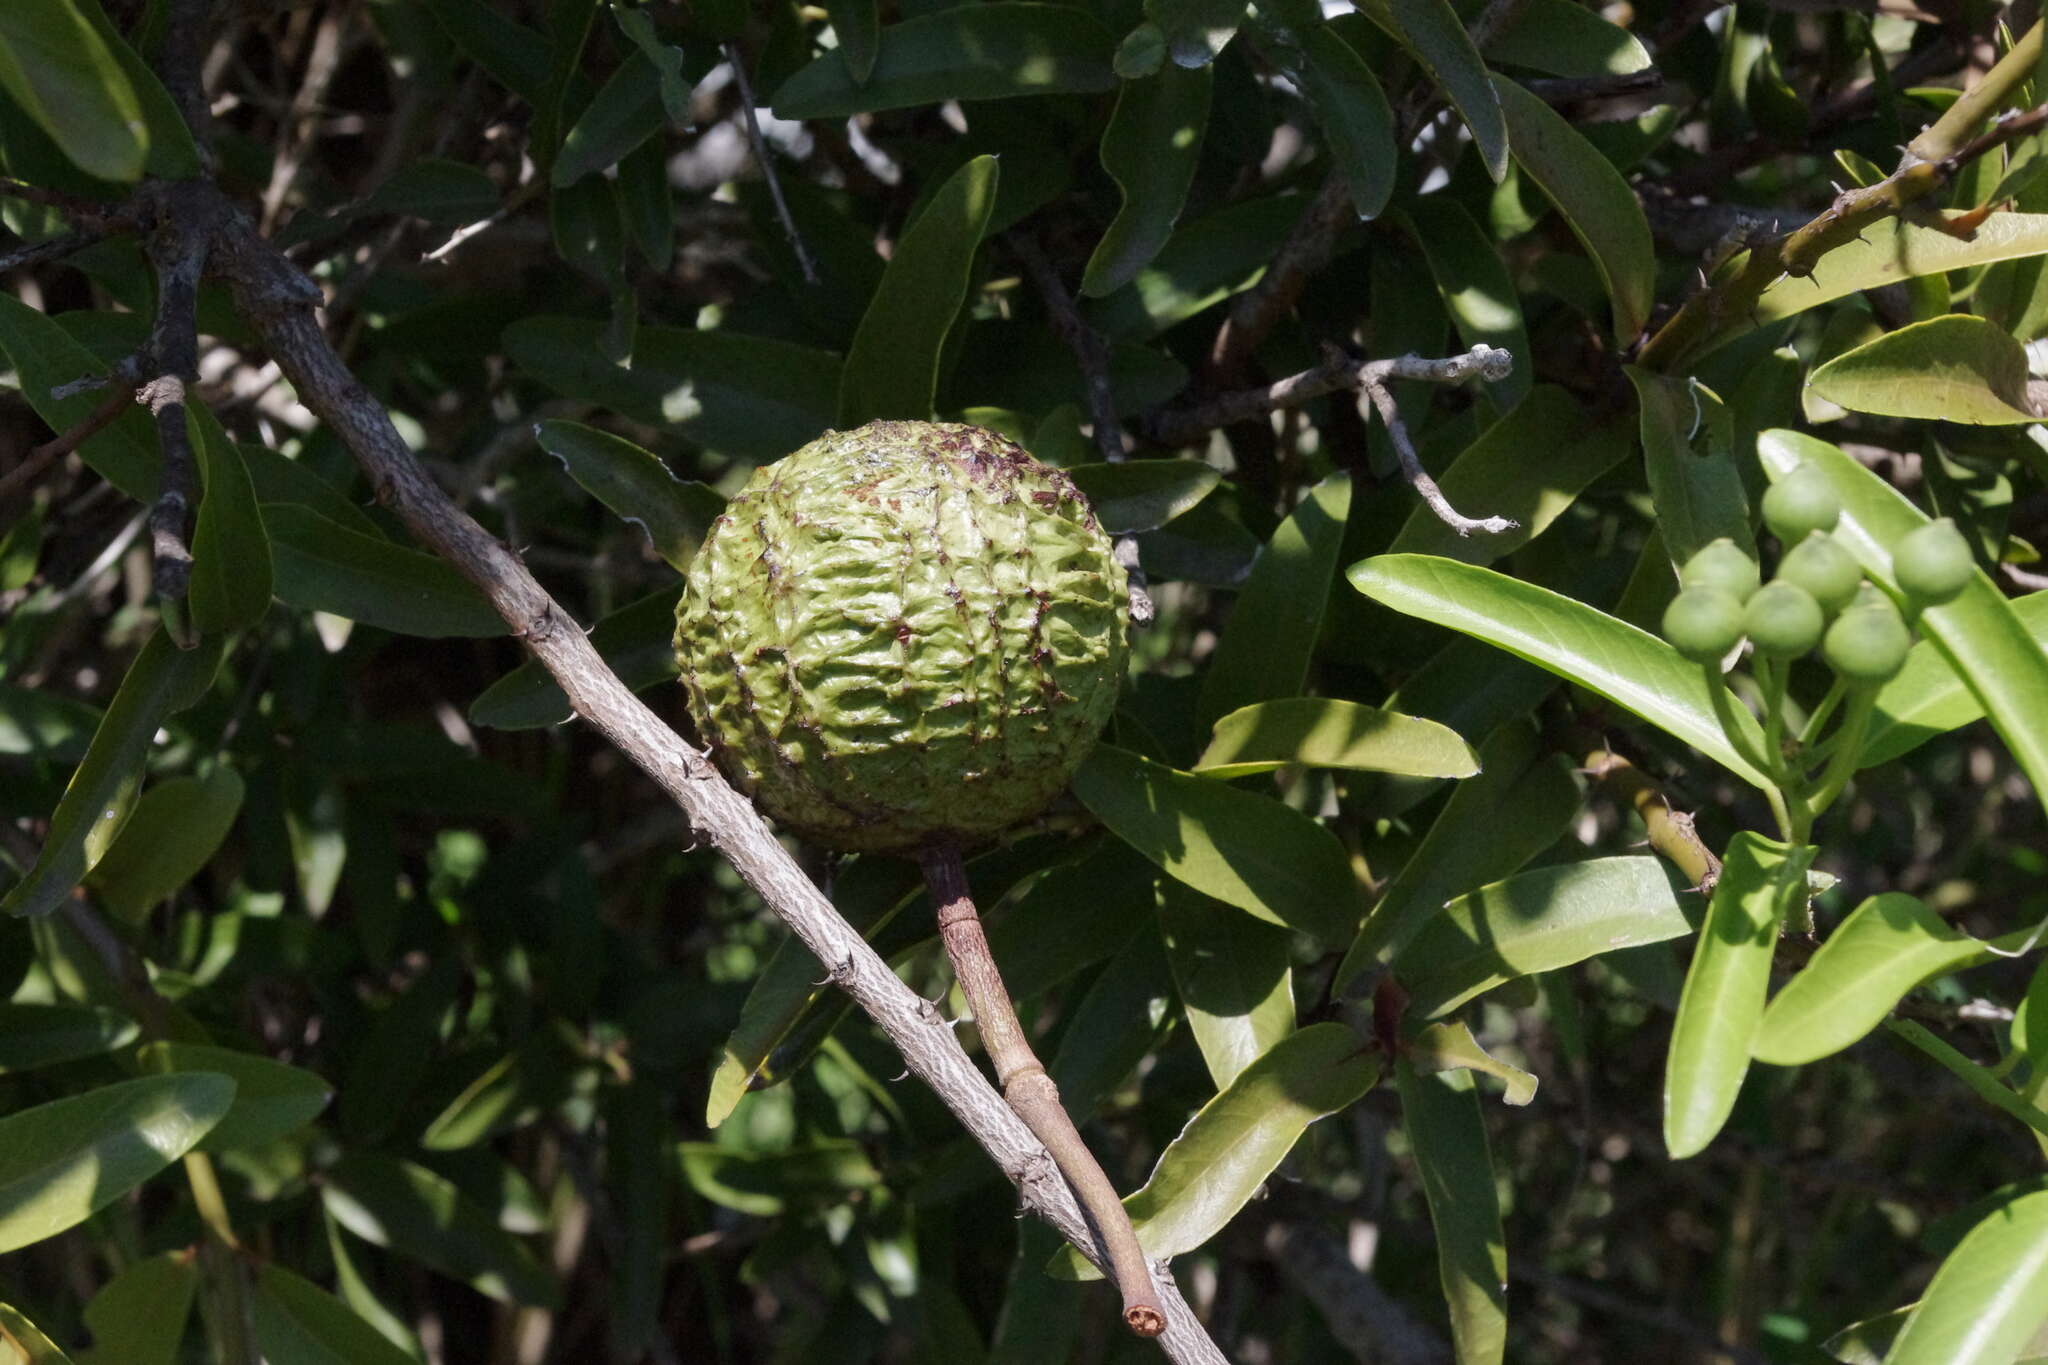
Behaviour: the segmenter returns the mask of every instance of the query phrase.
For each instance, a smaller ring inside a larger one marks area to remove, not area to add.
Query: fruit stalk
[[[1095,1228],[1108,1255],[1108,1270],[1122,1297],[1124,1322],[1138,1336],[1158,1336],[1165,1328],[1165,1315],[1134,1228],[1113,1186],[1085,1144],[1060,1101],[1056,1087],[1029,1044],[996,965],[974,903],[958,846],[947,841],[925,849],[921,860],[943,942],[957,980],[970,1007],[1006,1102],[1045,1146]]]

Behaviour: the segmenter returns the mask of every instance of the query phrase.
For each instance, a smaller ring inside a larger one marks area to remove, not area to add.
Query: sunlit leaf
[[[1885,1365],[2000,1365],[2014,1358],[2048,1317],[2048,1192],[2037,1192],[2015,1199],[1982,1220],[1945,1259],[1891,1346]]]
[[[1403,1113],[1437,1238],[1439,1269],[1460,1365],[1497,1365],[1503,1358],[1506,1324],[1506,1246],[1482,1114],[1469,1078],[1458,1074],[1422,1075],[1404,1060],[1394,1068]]]
[[[1457,732],[1431,721],[1337,699],[1300,697],[1255,704],[1229,713],[1215,723],[1213,739],[1192,770],[1208,777],[1233,778],[1293,764],[1428,777],[1463,778],[1479,771],[1479,758]]]
[[[1254,1061],[1295,1029],[1289,935],[1276,927],[1262,923],[1176,883],[1169,883],[1160,899],[1160,919],[1168,957],[1189,1026],[1218,1089],[1224,1089]]]
[[[1204,463],[1184,460],[1131,460],[1073,465],[1064,470],[1086,496],[1103,530],[1112,535],[1150,531],[1168,523],[1197,505],[1221,480],[1220,472]]]
[[[2040,420],[2028,393],[2028,361],[2023,347],[2007,332],[1989,321],[1963,314],[1948,314],[1886,333],[1817,367],[1807,381],[1811,392],[1854,412],[1975,424],[2025,424]]]
[[[1200,155],[1209,109],[1212,74],[1206,66],[1193,70],[1170,64],[1154,76],[1122,83],[1116,107],[1100,143],[1101,164],[1123,193],[1123,204],[1090,256],[1081,285],[1083,294],[1100,297],[1122,287],[1159,253],[1178,219]]]
[[[365,1240],[468,1283],[481,1292],[499,1301],[553,1307],[560,1303],[560,1287],[523,1244],[502,1230],[496,1221],[442,1176],[412,1163],[364,1150],[351,1152],[331,1170],[321,1192],[325,1206],[341,1224]]]
[[[168,1073],[214,1073],[228,1077],[235,1083],[234,1103],[199,1143],[200,1150],[215,1152],[261,1147],[308,1124],[326,1108],[334,1088],[317,1074],[248,1052],[201,1044],[168,1041],[151,1043],[138,1050],[137,1059],[144,1070]]]

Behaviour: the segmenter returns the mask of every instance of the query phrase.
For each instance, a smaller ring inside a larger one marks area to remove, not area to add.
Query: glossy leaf
[[[589,631],[589,639],[615,674],[630,688],[639,692],[678,676],[673,646],[677,590],[665,587],[603,618]],[[568,721],[573,714],[565,693],[538,660],[529,659],[491,685],[472,702],[467,713],[473,723],[506,730],[542,728]]]
[[[1650,68],[1653,59],[1634,33],[1605,19],[1598,12],[1568,0],[1526,0],[1485,46],[1485,56],[1495,62],[1524,67],[1555,77],[1574,78],[1625,75]]]
[[[1325,943],[1342,942],[1357,921],[1357,883],[1342,845],[1327,828],[1273,799],[1181,772],[1111,745],[1098,746],[1073,779],[1074,794],[1114,834],[1179,881],[1262,919],[1309,933]]]
[[[922,214],[902,236],[848,351],[839,392],[837,425],[845,430],[879,418],[928,419],[932,414],[941,352],[965,300],[972,264],[993,206],[998,183],[997,158],[979,155],[962,166],[935,193]]]
[[[1217,1089],[1226,1089],[1244,1069],[1295,1029],[1289,936],[1282,930],[1260,922],[1177,884],[1168,884],[1161,898],[1159,913],[1168,958],[1187,1021]]]
[[[1510,143],[1507,113],[1464,26],[1446,0],[1364,0],[1357,7],[1402,42],[1449,99],[1470,132],[1484,168],[1495,183],[1499,183],[1506,174]]]
[[[1734,457],[1732,420],[1723,401],[1696,379],[1670,377],[1628,365],[1624,370],[1636,391],[1649,485],[1659,533],[1672,563],[1681,567],[1708,542],[1725,537],[1753,557],[1755,549],[1747,498]]]
[[[1792,847],[1745,830],[1733,837],[1724,855],[1722,872],[1707,909],[1671,1035],[1664,1090],[1664,1137],[1671,1157],[1681,1159],[1699,1153],[1719,1131],[1732,1109],[1749,1064],[1751,1049],[1763,1012],[1772,957],[1782,923],[1808,895],[1806,873],[1817,850],[1809,846]]]
[[[245,787],[239,775],[223,764],[205,776],[174,778],[155,784],[142,794],[129,818],[86,880],[104,907],[116,916],[133,923],[199,873],[214,856],[240,812]]]
[[[37,0],[33,3],[0,6],[0,84],[80,169],[99,179],[126,182],[140,178],[148,146],[148,130],[137,95],[111,49],[73,0]]]
[[[1200,503],[1219,483],[1222,475],[1212,467],[1194,460],[1132,460],[1074,465],[1064,470],[1086,496],[1103,530],[1112,535],[1149,531],[1165,525]]]
[[[1491,884],[1449,902],[1441,913],[1426,919],[1393,959],[1393,971],[1409,995],[1408,1011],[1417,1018],[1441,1017],[1506,981],[1576,964],[1611,951],[1679,938],[1693,931],[1662,861],[1650,856],[1616,856],[1535,869]]]
[[[1527,725],[1513,722],[1497,731],[1480,750],[1482,773],[1459,783],[1418,848],[1387,885],[1339,966],[1334,986],[1340,990],[1374,963],[1389,962],[1454,897],[1507,876],[1553,844],[1577,816],[1582,799],[1568,762],[1559,755],[1543,755]]]
[[[1168,64],[1156,76],[1122,82],[1114,112],[1099,144],[1102,169],[1118,184],[1123,203],[1088,260],[1081,286],[1082,294],[1099,297],[1124,286],[1158,254],[1179,218],[1199,158],[1209,112],[1212,72],[1205,66],[1194,70]]]
[[[1206,777],[1234,778],[1294,764],[1425,777],[1460,778],[1479,772],[1479,757],[1455,731],[1431,721],[1357,703],[1326,698],[1300,697],[1255,704],[1229,713],[1216,722],[1212,740],[1192,770]]]
[[[778,118],[797,120],[852,117],[857,114],[958,100],[967,101],[1053,93],[1092,93],[1111,89],[1117,79],[1112,66],[1115,40],[1093,17],[1067,6],[998,1],[950,8],[893,24],[880,30],[871,71],[859,82],[838,53],[823,53],[779,87],[772,100]]]
[[[129,1017],[101,1007],[70,1004],[0,1003],[0,1075],[106,1053],[133,1040],[138,1026]]]
[[[555,1307],[560,1303],[559,1286],[524,1245],[502,1230],[495,1219],[474,1204],[444,1177],[417,1165],[367,1151],[351,1151],[330,1172],[321,1194],[327,1210],[344,1226],[367,1241],[466,1282],[484,1294],[503,1302]]]
[[[206,634],[243,630],[259,622],[271,603],[273,575],[270,545],[251,480],[239,451],[204,404],[186,405],[188,433],[195,450],[204,491],[190,547],[193,555],[189,602],[194,626]]]
[[[161,1041],[147,1044],[137,1052],[138,1062],[145,1071],[168,1073],[214,1073],[229,1077],[235,1084],[234,1103],[199,1143],[201,1151],[220,1152],[262,1147],[303,1127],[324,1111],[333,1094],[333,1086],[315,1073],[248,1052],[194,1043]]]
[[[1393,192],[1397,162],[1394,115],[1371,68],[1329,27],[1319,24],[1296,32],[1304,60],[1295,75],[1316,116],[1330,151],[1333,165],[1350,190],[1353,209],[1361,220],[1379,216]]]
[[[2025,350],[2011,334],[1989,321],[1964,314],[1948,314],[1886,333],[1815,368],[1808,380],[1809,391],[1851,411],[1983,425],[2025,424],[2040,420],[2028,395],[2028,364]]]
[[[1885,1026],[1892,1035],[1921,1051],[1955,1076],[1980,1099],[2030,1128],[2039,1137],[2048,1137],[2048,1113],[2019,1096],[1990,1070],[1974,1061],[1915,1021],[1894,1019],[1886,1021]]]
[[[1278,1043],[1238,1075],[1232,1085],[1205,1104],[1161,1155],[1145,1185],[1123,1201],[1149,1259],[1177,1256],[1205,1244],[1250,1200],[1314,1121],[1344,1108],[1368,1091],[1381,1074],[1378,1056],[1343,1025],[1326,1021],[1301,1030]],[[1101,1274],[1069,1246],[1047,1268],[1064,1278],[1097,1279]]]
[[[89,376],[106,374],[107,366],[48,316],[8,293],[0,293],[0,347],[11,361],[22,396],[51,429],[60,433],[83,422],[104,402],[104,392],[83,392],[61,399],[51,397],[51,389]],[[153,423],[146,410],[138,404],[122,412],[112,423],[82,444],[78,453],[88,466],[130,498],[143,503],[155,499],[160,463]]]
[[[1972,693],[2039,793],[2048,792],[2048,656],[1999,589],[1980,568],[1955,600],[1924,610],[1917,623],[1921,634],[1933,641]],[[1889,546],[1928,519],[1894,489],[1836,447],[1795,433],[1774,430],[1759,437],[1758,452],[1767,473],[1775,481],[1805,461],[1823,470],[1844,507],[1834,535],[1855,556],[1872,579],[1891,584]]]
[[[1435,1074],[1459,1070],[1485,1074],[1500,1080],[1504,1086],[1504,1103],[1515,1107],[1525,1106],[1532,1101],[1539,1087],[1538,1079],[1532,1074],[1492,1056],[1477,1041],[1462,1020],[1429,1025],[1403,1043],[1403,1058],[1418,1074]]]
[[[1923,640],[1913,647],[1901,672],[1880,690],[1859,766],[1867,768],[1903,755],[1934,736],[1978,720],[1985,714],[1979,701],[1932,642]],[[2027,634],[2048,649],[2048,592],[2035,592],[2008,602]]]
[[[263,514],[272,539],[276,595],[290,606],[327,613],[407,635],[427,637],[490,637],[506,634],[508,627],[483,594],[441,558],[341,527],[304,506],[272,504]]]
[[[1734,752],[1716,720],[1700,669],[1684,660],[1665,641],[1569,598],[1488,570],[1424,556],[1390,555],[1367,560],[1351,568],[1348,577],[1358,590],[1388,606],[1487,641],[1601,695],[1711,757],[1735,775],[1762,789],[1769,780]],[[1744,728],[1757,728],[1752,740],[1760,747],[1762,734],[1752,718]]]
[[[270,1365],[409,1365],[411,1358],[338,1299],[280,1265],[268,1264],[257,1270],[251,1306],[255,1343]]]
[[[8,1365],[72,1365],[71,1359],[18,1310],[0,1302],[0,1346],[8,1350]]]
[[[83,880],[131,812],[136,785],[153,738],[164,719],[198,699],[212,679],[222,651],[218,638],[190,650],[179,650],[159,628],[136,657],[96,731],[87,754],[73,774],[53,815],[35,866],[8,893],[0,908],[10,914],[40,915],[49,913]]]
[[[1886,1365],[2002,1365],[2015,1357],[2048,1317],[2048,1192],[2038,1191],[2013,1200],[1981,1221],[1946,1258],[1885,1356]]]
[[[679,480],[663,460],[633,442],[576,422],[551,418],[535,424],[535,437],[544,450],[556,457],[574,480],[622,519],[637,525],[657,554],[679,572],[686,572],[696,549],[724,505],[724,498],[702,482]]]
[[[111,1085],[0,1117],[0,1252],[16,1250],[64,1231],[128,1192],[184,1155],[227,1112],[235,1086],[226,1076],[196,1073],[140,1079]]]
[[[82,1312],[94,1346],[78,1356],[78,1365],[175,1365],[200,1278],[195,1259],[188,1251],[171,1251],[130,1262],[88,1302]]]
[[[1347,474],[1329,476],[1311,488],[1269,539],[1231,611],[1203,678],[1199,718],[1210,725],[1227,713],[1258,702],[1297,695],[1303,689],[1322,625],[1342,546],[1353,486]]]
[[[1510,376],[1488,388],[1504,408],[1516,408],[1530,392],[1534,367],[1517,287],[1493,241],[1460,203],[1445,194],[1420,197],[1405,213],[1406,229],[1427,259],[1449,316],[1465,346],[1488,345],[1508,351],[1515,361]],[[1490,488],[1481,491],[1490,501],[1499,494]]]
[[[1633,341],[1645,325],[1655,296],[1655,257],[1649,229],[1634,193],[1613,165],[1560,115],[1520,85],[1497,76],[1492,80],[1513,131],[1513,153],[1518,166],[1557,208],[1590,257],[1604,285],[1612,307],[1613,336],[1624,346]]]
[[[1506,1250],[1491,1159],[1478,1100],[1469,1078],[1456,1075],[1422,1075],[1405,1061],[1396,1063],[1395,1074],[1410,1143],[1421,1177],[1437,1241],[1439,1270],[1460,1365],[1496,1365],[1503,1359],[1506,1325]]]

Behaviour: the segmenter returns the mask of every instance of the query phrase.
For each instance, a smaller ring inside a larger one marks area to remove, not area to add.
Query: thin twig
[[[1451,506],[1438,485],[1423,467],[1402,419],[1395,398],[1384,382],[1361,376],[1360,386],[1370,399],[1385,425],[1407,480],[1439,519],[1462,536],[1478,531],[1496,535],[1519,525],[1513,519],[1497,516],[1475,519],[1464,516]]]
[[[517,187],[496,210],[484,218],[458,228],[439,246],[423,254],[421,261],[444,262],[463,244],[501,222],[533,200],[546,188],[547,182],[538,175],[532,175]]]
[[[109,395],[93,412],[64,432],[30,450],[19,465],[0,478],[0,501],[4,501],[37,479],[50,464],[70,453],[118,418],[134,399],[126,392],[116,392]]]
[[[957,981],[968,1002],[1006,1102],[1047,1148],[1108,1249],[1112,1277],[1123,1298],[1123,1321],[1137,1335],[1153,1337],[1165,1330],[1165,1316],[1138,1238],[1112,1183],[1090,1152],[1061,1103],[1057,1089],[1027,1040],[995,963],[974,903],[958,846],[948,842],[926,850],[921,861],[942,940]]]
[[[8,176],[0,176],[0,197],[12,198],[58,210],[70,218],[89,222],[97,219],[106,212],[106,205],[61,192],[34,185]]]
[[[37,265],[49,260],[57,259],[87,247],[102,239],[102,231],[82,230],[43,241],[24,245],[4,254],[0,254],[0,273]]]
[[[815,261],[791,213],[755,113],[755,103],[743,56],[735,42],[726,42],[723,46],[724,55],[733,72],[739,94],[744,127],[752,155],[765,180],[779,220],[807,284],[816,285],[819,281]]]

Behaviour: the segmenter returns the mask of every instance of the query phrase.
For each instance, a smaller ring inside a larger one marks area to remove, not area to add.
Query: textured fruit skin
[[[784,826],[819,844],[850,851],[911,852],[937,842],[977,843],[1038,813],[1062,790],[1112,712],[1128,658],[1126,577],[1085,499],[1067,477],[991,431],[953,423],[879,422],[824,436],[754,475],[716,521],[694,560],[677,612],[676,653],[693,718],[723,771]]]

